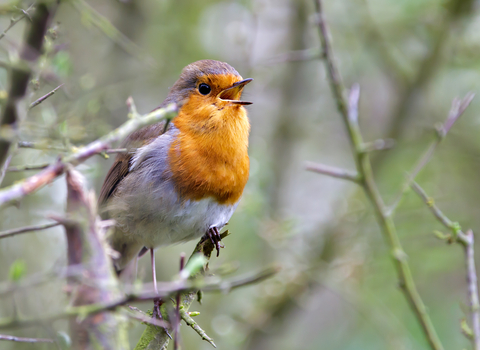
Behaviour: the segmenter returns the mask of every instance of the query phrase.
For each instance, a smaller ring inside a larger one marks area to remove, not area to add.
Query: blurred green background
[[[398,281],[386,245],[371,212],[370,204],[354,184],[304,171],[307,159],[354,170],[348,140],[326,79],[315,20],[313,0],[188,1],[184,0],[92,0],[61,2],[40,68],[39,90],[29,89],[27,104],[64,82],[64,86],[53,96],[24,116],[21,126],[21,140],[64,146],[83,145],[96,139],[127,120],[126,98],[132,95],[140,113],[146,113],[160,104],[186,64],[205,58],[227,61],[245,77],[255,78],[245,91],[245,99],[255,103],[248,108],[252,129],[250,140],[251,173],[244,196],[228,227],[233,235],[227,238],[221,256],[210,263],[214,271],[225,266],[236,269],[232,275],[254,272],[275,263],[282,266],[281,272],[270,280],[224,294],[206,294],[202,305],[195,303],[190,310],[202,312],[196,319],[221,349],[306,349],[429,349],[418,323],[398,287]],[[361,84],[360,121],[364,139],[394,138],[395,148],[373,154],[375,178],[387,203],[393,201],[407,173],[435,136],[434,125],[446,119],[452,99],[480,88],[480,5],[479,1],[427,0],[325,0],[324,4],[336,58],[346,86]],[[420,292],[446,349],[462,349],[471,346],[460,330],[460,321],[467,316],[466,283],[463,253],[458,245],[449,246],[435,238],[432,230],[444,230],[413,192],[407,192],[394,218]],[[480,223],[480,125],[478,116],[480,98],[475,99],[417,179],[450,219],[477,233]],[[0,281],[7,283],[12,264],[25,263],[24,279],[33,274],[49,272],[66,264],[66,248],[63,230],[59,227],[0,240]],[[50,221],[47,216],[64,214],[66,187],[63,177],[37,193],[0,212],[0,230]],[[53,281],[40,287],[26,289],[0,299],[0,318],[17,314],[26,317],[63,310],[67,302],[62,287],[64,281]],[[169,280],[177,271],[180,252],[191,253],[196,242],[158,249],[156,263],[158,279]],[[97,194],[112,160],[97,156],[78,167]],[[10,166],[34,165],[54,161],[60,152],[18,149]],[[22,40],[25,19],[12,28],[0,42],[0,60],[12,59]],[[183,325],[181,332],[184,349],[211,349],[190,329]],[[0,332],[31,337],[54,337],[47,326]],[[50,349],[52,345],[1,342],[0,349]],[[34,172],[9,172],[1,186],[8,186]],[[138,275],[145,281],[151,281],[148,258],[142,258]],[[145,326],[132,321],[130,339],[133,348]],[[3,14],[0,21],[0,31],[8,26],[12,14]],[[67,331],[67,321],[53,322],[54,331]],[[0,90],[6,89],[7,72],[0,68]],[[151,308],[150,302],[137,305],[144,310]],[[28,0],[17,5],[27,9]],[[120,32],[114,31],[105,18]]]

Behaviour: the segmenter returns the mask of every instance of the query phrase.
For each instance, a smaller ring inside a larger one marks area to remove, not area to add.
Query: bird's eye
[[[208,95],[211,91],[211,87],[208,85],[204,83],[201,83],[198,87],[199,92],[203,95]]]

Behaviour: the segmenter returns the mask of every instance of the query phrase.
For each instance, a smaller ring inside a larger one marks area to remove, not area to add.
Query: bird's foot
[[[160,308],[161,306],[164,302],[161,298],[156,298],[153,300],[154,304],[152,318],[154,318],[163,319]]]
[[[154,319],[158,319],[162,321],[163,321],[163,317],[161,313],[161,306],[163,305],[164,301],[160,298],[156,298],[153,300],[154,304],[154,305],[152,313],[152,318]],[[172,339],[172,336],[171,336],[167,327],[163,327],[163,328],[165,331],[167,336],[171,339]]]
[[[216,249],[217,253],[217,257],[219,256],[220,248],[224,248],[224,246],[222,242],[221,241],[221,237],[217,227],[211,227],[207,232],[206,234],[209,239]]]

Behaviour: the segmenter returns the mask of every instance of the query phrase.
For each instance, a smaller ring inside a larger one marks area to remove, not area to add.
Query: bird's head
[[[240,75],[233,67],[226,63],[212,60],[203,60],[192,63],[184,68],[179,78],[172,88],[165,102],[166,103],[175,102],[182,106],[181,110],[188,114],[191,119],[206,122],[207,120],[230,119],[237,117],[242,117],[246,118],[246,112],[243,106],[251,104],[252,102],[242,101],[241,97],[244,86],[254,79],[243,79]]]

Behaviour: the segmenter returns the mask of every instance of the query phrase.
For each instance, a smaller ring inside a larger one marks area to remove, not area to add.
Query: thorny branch
[[[358,111],[359,87],[354,85],[351,89],[348,104],[344,94],[344,89],[333,55],[326,23],[324,17],[322,0],[315,0],[318,27],[325,59],[329,83],[343,121],[347,129],[358,175],[361,184],[374,209],[376,217],[386,241],[391,249],[391,255],[396,268],[401,287],[419,322],[432,349],[439,350],[443,348],[422,300],[416,288],[406,256],[399,239],[392,217],[388,215],[387,209],[379,192],[374,179],[369,154],[364,151],[364,145],[358,122]]]

